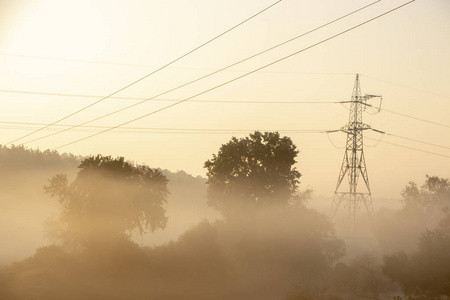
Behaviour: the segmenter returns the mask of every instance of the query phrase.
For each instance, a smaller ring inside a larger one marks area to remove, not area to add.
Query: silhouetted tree
[[[148,230],[152,231],[165,228],[167,220],[163,206],[168,194],[166,177],[158,170],[150,168],[144,165],[135,165],[125,161],[123,157],[114,159],[109,156],[96,155],[84,159],[79,166],[80,170],[75,180],[70,185],[66,175],[59,174],[52,178],[49,185],[44,187],[46,192],[59,199],[62,209],[59,219],[53,223],[51,233],[55,239],[69,246],[91,247],[102,243],[116,241],[128,237],[131,230],[136,230],[141,234]]]
[[[421,233],[428,228],[436,226],[438,222],[450,208],[450,183],[449,179],[432,176],[427,175],[424,184],[420,186],[413,182],[410,182],[406,185],[401,194],[403,207],[398,210],[389,210],[385,209],[378,212],[375,230],[381,246],[389,253],[407,250],[412,251],[417,250],[417,242]]]
[[[419,299],[438,299],[450,296],[450,214],[446,213],[436,228],[432,230],[427,230],[420,236],[419,243],[419,250],[411,255],[403,253],[398,253],[391,255],[385,257],[383,270],[385,274],[400,285],[406,295]]]
[[[238,139],[234,137],[227,143],[222,145],[217,155],[213,154],[213,158],[205,163],[208,179],[208,203],[216,208],[227,216],[241,210],[245,206],[251,207],[278,204],[286,205],[291,201],[295,200],[298,190],[299,179],[301,175],[294,166],[298,150],[289,137],[280,137],[279,132],[268,132],[262,133],[257,131],[247,137]]]
[[[420,212],[426,214],[433,215],[440,214],[444,208],[448,210],[450,206],[450,182],[448,178],[440,178],[436,176],[430,176],[426,175],[426,179],[420,190],[415,182],[409,182],[409,183],[402,192],[404,209],[409,212]]]
[[[42,171],[47,169],[62,168],[66,168],[66,169],[74,167],[79,163],[80,157],[69,154],[61,154],[54,150],[49,150],[41,151],[38,149],[32,149],[26,148],[22,145],[16,146],[13,145],[9,147],[0,145],[0,164],[2,167],[0,170],[0,174],[5,173],[16,172],[22,170],[32,171],[33,170],[38,170]]]

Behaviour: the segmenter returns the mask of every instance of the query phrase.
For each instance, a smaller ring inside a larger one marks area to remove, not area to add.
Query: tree
[[[404,208],[406,212],[418,212],[434,216],[439,215],[450,207],[450,182],[448,178],[440,178],[436,176],[430,176],[426,175],[426,179],[420,190],[414,182],[409,182],[409,183],[402,192]]]
[[[417,250],[417,241],[420,235],[425,229],[434,227],[450,208],[450,183],[449,179],[426,175],[424,183],[420,186],[413,182],[409,182],[402,191],[402,208],[398,210],[380,210],[377,216],[376,227],[377,235],[381,246],[388,252],[396,252],[404,250]]]
[[[251,207],[278,204],[285,205],[294,200],[298,190],[299,179],[301,175],[294,166],[298,150],[289,137],[280,137],[279,132],[268,132],[262,133],[257,131],[247,137],[238,139],[234,137],[227,143],[222,145],[217,155],[213,154],[213,158],[205,162],[204,166],[207,170],[208,184],[208,203],[216,208],[226,216],[240,210],[245,206]]]
[[[437,227],[432,230],[427,230],[420,235],[419,242],[419,250],[411,255],[403,253],[397,253],[385,257],[383,270],[386,275],[401,286],[405,294],[420,299],[438,299],[443,298],[447,300],[450,296],[450,215],[447,211]]]
[[[61,205],[61,212],[58,220],[52,223],[50,233],[56,240],[67,246],[75,246],[87,248],[107,242],[112,242],[129,238],[130,232],[135,229],[141,234],[148,230],[165,229],[167,220],[163,206],[168,194],[166,177],[158,170],[150,168],[144,165],[136,165],[125,161],[123,157],[114,159],[109,156],[96,155],[84,159],[79,166],[79,171],[75,180],[70,185],[66,175],[59,174],[50,179],[50,184],[43,189],[53,197],[57,197]]]

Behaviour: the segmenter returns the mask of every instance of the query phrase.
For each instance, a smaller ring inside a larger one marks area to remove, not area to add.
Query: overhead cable
[[[336,104],[341,103],[338,101],[321,101],[305,100],[279,101],[267,100],[269,101],[251,100],[205,100],[198,99],[190,102],[191,103],[218,103],[241,104]],[[30,94],[50,96],[74,97],[87,98],[97,98],[100,96],[81,94],[67,94],[44,92],[23,91],[13,90],[0,90],[0,93],[4,92],[7,93]],[[137,97],[110,97],[110,99],[135,100],[144,100],[149,98]],[[156,101],[175,102],[180,101],[180,99],[165,99],[160,98],[151,100]],[[78,125],[72,125],[76,127]]]
[[[415,139],[405,137],[397,135],[392,134],[388,134],[388,135],[402,139],[403,139],[420,143],[428,145],[445,149],[449,149],[450,151],[450,147],[440,145],[423,141]]]
[[[447,124],[440,123],[433,121],[428,120],[405,114],[391,110],[385,109],[382,110],[393,114],[399,115],[405,117],[423,122],[424,122],[436,125],[443,127],[450,128],[450,125],[445,125]]]
[[[180,101],[162,108],[146,114],[110,128],[89,136],[76,140],[54,148],[57,149],[76,143],[101,134],[113,129],[120,127],[141,119],[178,105],[191,99],[216,89],[254,73],[287,59],[305,51],[312,48],[324,43],[362,26],[379,18],[408,5],[416,1],[417,0],[412,0],[408,2],[394,8],[390,10],[350,28],[332,36],[312,45],[295,52],[282,58],[265,65],[254,70],[249,72],[211,88]]]
[[[380,133],[383,135],[387,135],[398,138],[411,141],[428,145],[441,148],[450,150],[450,147],[436,144],[416,139],[406,137],[390,133],[389,133],[374,129],[370,129],[375,132]]]
[[[75,126],[72,128],[67,128],[58,132],[53,133],[24,143],[29,143],[49,137],[58,134],[68,131],[79,126],[85,125],[90,123],[118,113],[139,105],[156,98],[162,96],[166,94],[187,86],[204,79],[223,71],[268,52],[272,50],[295,40],[329,25],[369,7],[381,1],[382,0],[378,0],[369,4],[335,19],[320,26],[308,31],[288,40],[271,47],[264,50],[232,64],[217,70],[213,72],[181,85],[154,96],[148,98],[136,103],[130,105],[112,112],[93,119],[87,121]],[[248,75],[250,73],[245,73]],[[243,77],[247,75],[242,76]]]
[[[434,155],[443,157],[450,158],[450,156],[449,155],[445,155],[438,153],[424,150],[412,147],[402,145],[390,142],[385,141],[381,141],[379,142],[384,143],[392,145],[399,147],[400,147],[417,151]],[[365,138],[367,139],[374,140],[376,141],[377,139],[366,137]]]
[[[159,132],[188,133],[186,134],[195,133],[205,134],[214,133],[212,134],[221,133],[225,134],[234,133],[246,133],[255,131],[257,129],[228,129],[196,128],[184,128],[146,127],[121,127],[115,129],[123,131],[114,131],[121,133],[150,133]],[[27,130],[36,126],[49,125],[44,123],[22,122],[0,121],[1,124],[7,125],[3,128],[0,124],[0,129],[12,129]],[[276,131],[296,134],[301,133],[323,133],[328,132],[323,130],[314,130],[310,129],[306,130],[294,129],[258,129],[261,131]],[[110,128],[107,126],[96,126],[90,125],[88,126],[81,126],[76,129],[80,132],[89,132],[94,130]],[[74,125],[64,124],[58,124],[54,127],[69,127]],[[50,127],[45,130],[59,130],[59,128]]]
[[[31,135],[47,128],[52,125],[59,123],[59,122],[79,113],[99,103],[120,92],[141,81],[169,66],[187,56],[203,47],[224,35],[240,26],[259,15],[276,5],[280,3],[283,0],[279,0],[234,26],[230,28],[204,43],[200,45],[179,57],[166,64],[154,71],[116,91],[88,105],[60,119],[50,124],[19,138],[5,144],[13,143]]]
[[[240,104],[340,104],[344,106],[344,108],[348,109],[344,104],[345,101],[303,101],[299,100],[285,101],[275,101],[243,100],[203,100],[199,99],[188,102],[191,103],[217,103]],[[57,93],[43,92],[32,91],[10,90],[0,90],[0,93],[9,93],[28,94],[50,96],[75,97],[86,98],[98,98],[103,96],[94,95],[78,94]],[[429,120],[406,114],[383,108],[383,111],[419,121],[443,127],[450,128],[450,125],[445,124]],[[111,99],[134,100],[145,100],[149,98],[141,97],[119,97],[108,97]],[[159,99],[152,98],[152,101],[159,101],[176,102],[180,99],[165,99],[157,98]],[[84,125],[72,125],[73,127],[82,126]]]
[[[334,131],[327,131],[325,132],[326,134],[328,139],[333,146],[334,148],[339,149],[343,149],[346,147],[344,146],[341,147],[336,145],[332,140],[329,134],[333,132],[336,132]]]
[[[122,66],[130,66],[141,67],[154,68],[158,68],[161,66],[153,65],[149,65],[128,63],[110,62],[101,61],[79,60],[75,59],[55,58],[40,56],[25,55],[19,54],[0,53],[1,56],[22,57],[24,58],[50,60],[61,61],[77,62],[95,64],[115,65]],[[334,72],[307,72],[285,71],[265,71],[264,73],[292,74],[319,75],[355,75],[354,73]],[[190,67],[170,66],[169,69],[189,70],[206,71],[212,71],[217,70],[212,68]],[[239,72],[244,73],[248,71],[248,70],[231,69],[226,71],[233,72]]]
[[[423,90],[413,87],[397,83],[396,83],[382,79],[377,78],[361,74],[363,76],[367,78],[375,80],[397,86],[413,90],[423,93],[429,94],[444,98],[450,99],[450,96],[446,95],[444,95],[428,91]]]

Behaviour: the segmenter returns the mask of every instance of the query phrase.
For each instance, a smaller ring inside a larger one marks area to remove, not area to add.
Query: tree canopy
[[[109,156],[96,155],[84,159],[79,166],[79,171],[75,180],[70,185],[66,175],[59,174],[50,179],[50,184],[44,188],[46,192],[59,199],[61,206],[60,218],[51,224],[50,234],[57,240],[66,245],[88,247],[103,241],[111,241],[128,237],[131,230],[136,230],[141,234],[148,230],[152,231],[165,228],[167,220],[163,206],[168,194],[166,177],[158,170],[150,168],[144,165],[135,165],[126,161],[121,157],[115,159]]]
[[[408,251],[417,250],[417,241],[420,237],[420,233],[424,231],[428,228],[432,228],[436,226],[438,222],[450,208],[450,183],[449,179],[436,176],[429,176],[427,175],[423,184],[419,185],[413,182],[409,182],[402,191],[402,208],[397,210],[382,209],[377,214],[376,225],[375,230],[381,247],[387,252],[396,252],[408,249]]]
[[[415,182],[410,182],[405,188],[402,193],[403,199],[404,209],[409,212],[418,212],[430,215],[440,215],[444,210],[448,210],[450,206],[450,182],[448,178],[442,178],[435,176],[430,176],[426,175],[426,179],[420,190]]]
[[[257,131],[247,137],[239,139],[234,137],[227,143],[222,145],[217,155],[213,153],[213,158],[205,162],[208,180],[208,203],[226,215],[237,209],[247,206],[253,207],[274,204],[280,204],[285,205],[294,200],[298,190],[299,179],[301,175],[294,166],[298,150],[289,137],[281,137],[278,132],[268,132],[262,133]]]
[[[410,255],[403,252],[395,253],[384,258],[384,273],[401,286],[405,294],[409,296],[413,296],[418,299],[438,299],[450,296],[450,214],[446,213],[436,228],[423,232],[419,239],[418,247],[418,251]]]

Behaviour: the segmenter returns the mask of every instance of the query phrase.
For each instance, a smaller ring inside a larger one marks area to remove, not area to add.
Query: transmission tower
[[[348,123],[339,130],[347,134],[346,146],[343,160],[338,178],[331,210],[331,216],[333,219],[342,203],[347,209],[350,220],[351,227],[353,228],[361,206],[363,203],[366,208],[369,215],[373,216],[373,206],[366,163],[364,154],[363,131],[373,129],[368,125],[363,123],[363,113],[368,107],[374,107],[366,102],[370,99],[376,97],[380,97],[380,105],[378,109],[378,113],[381,106],[381,96],[371,95],[367,95],[361,96],[361,90],[360,86],[359,75],[357,74],[353,89],[351,100],[343,103],[350,103],[349,119]],[[340,191],[341,184],[346,176],[348,180],[348,190],[344,191]],[[362,188],[358,188],[358,183],[360,176],[364,183]]]

